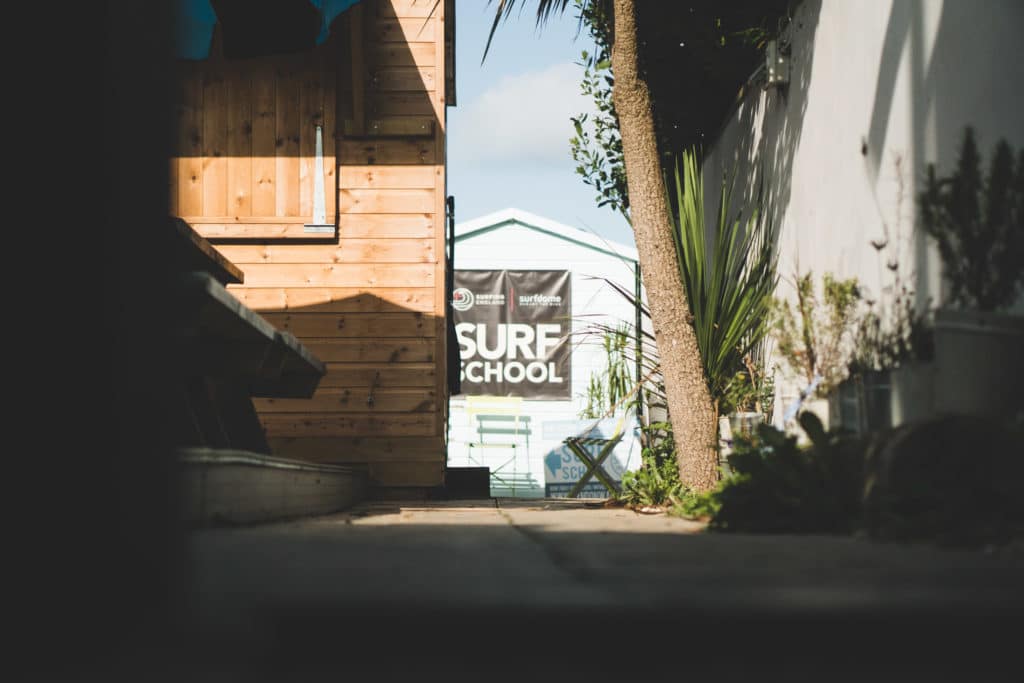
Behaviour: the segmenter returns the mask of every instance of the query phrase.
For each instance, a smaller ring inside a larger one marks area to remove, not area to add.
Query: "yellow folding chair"
[[[471,464],[488,467],[490,472],[492,495],[499,492],[514,496],[517,488],[522,488],[526,485],[518,475],[520,455],[528,457],[530,429],[530,417],[521,413],[523,401],[521,397],[468,396],[466,400],[466,413],[474,430],[474,435],[468,445],[468,457]],[[529,473],[527,462],[524,473]],[[489,457],[498,452],[498,457]]]

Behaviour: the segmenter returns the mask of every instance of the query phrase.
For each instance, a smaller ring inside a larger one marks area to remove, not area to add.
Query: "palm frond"
[[[508,18],[514,8],[518,5],[521,12],[526,3],[515,0],[488,0],[488,5],[497,4],[494,19],[487,40],[481,62],[485,60],[498,25]],[[563,13],[570,4],[570,0],[536,0],[537,7],[536,16],[536,24],[539,28],[555,13]],[[585,0],[584,7],[591,2],[597,0]],[[582,21],[582,13],[579,21]]]

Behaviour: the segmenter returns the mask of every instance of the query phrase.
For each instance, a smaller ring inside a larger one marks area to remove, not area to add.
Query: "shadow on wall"
[[[311,398],[263,398],[253,401],[275,455],[328,464],[370,462],[371,479],[387,478],[396,467],[434,472],[443,465],[443,383],[438,380],[438,335],[442,333],[444,320],[433,314],[435,292],[431,286],[412,287],[404,280],[384,280],[390,300],[355,288],[262,288],[258,282],[260,265],[242,262],[239,266],[255,282],[253,288],[233,287],[229,290],[278,329],[289,331],[326,365],[327,372]],[[258,254],[275,254],[274,245],[217,245],[228,256],[251,262]],[[393,271],[398,278],[423,270],[421,283],[429,283],[434,271],[432,263],[380,266],[381,276]],[[344,271],[344,265],[311,266],[311,270],[327,273]],[[328,245],[314,248],[326,252],[325,263],[330,264],[330,252],[341,252],[345,247]]]
[[[912,160],[910,186],[915,192],[930,163],[936,163],[940,175],[953,170],[964,127],[975,126],[983,159],[986,164],[997,141],[1004,137],[1013,145],[1024,144],[1024,96],[1017,84],[1024,83],[1024,62],[1019,58],[1018,39],[1024,24],[1024,5],[1013,0],[995,0],[981,4],[964,0],[943,1],[931,45],[927,38],[929,21],[924,0],[893,2],[887,23],[867,139],[867,174],[874,188],[883,163],[896,86],[906,52],[910,60],[910,101]],[[915,231],[913,248],[917,269],[917,307],[925,306],[930,295],[934,305],[947,294],[939,279],[939,262],[923,231]]]
[[[800,5],[783,37],[791,46],[789,83],[782,87],[757,85],[743,100],[734,114],[737,125],[728,127],[716,141],[712,153],[706,157],[704,170],[705,192],[708,197],[717,197],[721,178],[736,178],[733,211],[742,210],[745,216],[760,205],[763,217],[778,230],[789,203],[793,161],[800,144],[815,47],[815,35],[821,8],[821,0],[811,0]],[[726,155],[721,150],[733,150]]]
[[[835,145],[807,152],[863,166],[866,189],[872,193],[889,193],[883,178],[898,138],[905,163],[906,200],[911,207],[929,163],[937,162],[939,174],[950,172],[955,165],[958,146],[966,125],[975,127],[985,164],[1000,137],[1017,146],[1024,144],[1024,91],[1011,85],[1024,82],[1024,64],[1017,54],[1018,35],[1024,24],[1024,5],[1010,0],[980,4],[962,0],[928,3],[923,0],[905,0],[883,8],[881,45],[876,76],[860,91],[855,81],[834,90],[836,121],[814,121],[815,131],[835,126]],[[877,24],[867,7],[840,14],[833,4],[824,8],[820,0],[809,0],[798,7],[787,36],[792,48],[790,82],[786,88],[748,93],[705,161],[705,177],[717,180],[736,171],[736,190],[733,209],[752,210],[761,191],[766,215],[778,229],[791,204],[793,169],[804,127],[818,30],[824,20],[832,32],[842,20],[844,32]],[[940,262],[937,252],[921,231],[915,231],[911,244],[916,270],[917,309],[940,302]],[[843,123],[858,98],[869,98],[868,117],[861,128],[854,122]],[[843,213],[845,219],[858,209],[849,203],[820,208]],[[819,83],[843,77],[842,73],[821,72],[816,75]],[[856,42],[849,59],[871,62],[875,55],[856,53]],[[862,139],[864,145],[839,148],[839,140]],[[711,197],[717,195],[717,187],[705,186]],[[800,188],[805,198],[816,189]],[[869,236],[865,234],[862,247],[867,250]],[[878,197],[878,207],[890,202]],[[801,199],[804,207],[813,200]]]

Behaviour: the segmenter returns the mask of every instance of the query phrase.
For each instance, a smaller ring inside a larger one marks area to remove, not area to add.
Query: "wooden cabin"
[[[446,457],[446,265],[445,110],[454,103],[454,0],[361,0],[336,18],[326,41],[302,52],[245,58],[224,57],[222,32],[215,33],[208,59],[180,62],[177,89],[177,144],[171,164],[170,212],[186,221],[244,272],[244,282],[228,290],[278,329],[290,331],[326,365],[327,371],[312,399],[258,399],[255,405],[274,455],[320,463],[367,463],[371,482],[378,487],[433,487],[444,483]]]

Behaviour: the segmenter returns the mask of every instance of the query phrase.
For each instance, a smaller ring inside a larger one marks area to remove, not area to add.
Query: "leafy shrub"
[[[632,507],[649,506],[667,507],[680,504],[687,490],[680,480],[675,455],[670,423],[665,422],[650,424],[646,429],[645,445],[641,453],[642,464],[637,470],[624,473],[621,492],[617,497],[618,502]]]
[[[765,424],[760,425],[753,439],[737,439],[729,461],[734,475],[723,480],[712,496],[711,505],[716,508],[709,526],[712,530],[742,532],[848,533],[858,528],[861,517],[861,496],[863,488],[865,441],[847,434],[825,431],[819,419],[808,411],[799,416],[800,424],[811,439],[811,446],[798,448],[796,438]]]
[[[794,308],[784,299],[774,297],[772,308],[772,332],[777,343],[776,350],[792,371],[802,376],[809,386],[818,375],[822,378],[815,393],[820,397],[826,397],[846,376],[849,351],[856,319],[856,312],[861,295],[857,279],[837,280],[829,272],[823,276],[823,296],[820,301],[814,287],[812,273],[808,272],[795,280],[797,300]]]
[[[1020,455],[1024,438],[1020,423],[1005,425],[990,418],[967,415],[944,415],[904,425],[887,434],[867,454],[868,473],[865,491],[865,528],[872,537],[884,540],[929,541],[944,545],[968,546],[1004,542],[1024,532],[1024,460]]]

